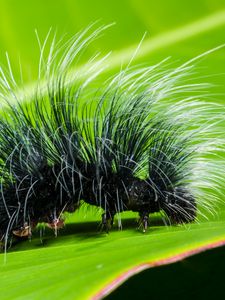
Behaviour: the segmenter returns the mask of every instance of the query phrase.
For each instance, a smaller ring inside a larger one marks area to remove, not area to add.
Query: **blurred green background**
[[[141,0],[103,0],[91,1],[84,0],[80,1],[64,0],[55,1],[51,0],[22,1],[10,0],[0,0],[0,59],[2,66],[6,65],[5,52],[8,52],[16,79],[20,80],[20,60],[23,71],[23,80],[25,85],[34,82],[37,77],[39,50],[35,32],[36,28],[42,42],[50,28],[58,31],[58,37],[64,34],[72,35],[97,20],[100,26],[115,22],[115,25],[108,29],[102,37],[89,46],[88,54],[98,51],[105,53],[112,51],[110,60],[111,64],[110,69],[119,69],[122,64],[127,64],[144,34],[147,34],[135,60],[136,63],[142,63],[153,64],[169,56],[175,65],[188,60],[212,48],[225,43],[225,0],[159,0],[155,1]],[[137,276],[132,279],[119,290],[111,295],[109,299],[123,299],[129,295],[129,299],[138,298],[142,292],[141,285],[145,288],[145,292],[149,294],[149,300],[151,293],[155,296],[160,289],[159,298],[172,299],[176,293],[184,300],[183,294],[190,286],[184,286],[183,290],[178,288],[171,291],[171,287],[160,282],[167,282],[168,278],[174,278],[179,284],[179,278],[184,276],[184,282],[196,282],[200,291],[205,288],[205,283],[212,284],[211,289],[213,290],[217,287],[221,287],[222,271],[215,274],[216,280],[212,281],[208,280],[204,281],[204,278],[209,278],[213,267],[203,268],[209,261],[213,261],[210,266],[219,265],[219,261],[224,261],[224,247],[211,253],[207,253],[199,258],[188,260],[188,273],[182,263],[158,269],[153,269]],[[210,100],[221,103],[225,103],[225,47],[205,57],[198,62],[198,76],[202,78],[211,77],[205,80],[216,85],[212,90],[213,94]],[[204,293],[204,299],[213,294]],[[81,66],[85,61],[85,55],[80,62]],[[155,285],[152,293],[151,282]],[[34,297],[28,299],[39,299]]]
[[[112,51],[112,59],[115,66],[120,67],[120,64],[129,59],[146,31],[147,33],[143,47],[137,58],[137,62],[146,62],[150,64],[169,56],[175,61],[186,60],[225,42],[225,0],[186,0],[182,1],[176,0],[164,0],[152,1],[142,0],[86,1],[74,1],[70,0],[60,1],[47,0],[29,1],[2,0],[0,4],[0,60],[4,65],[4,52],[8,52],[15,72],[19,78],[19,57],[24,71],[24,81],[29,82],[35,80],[39,55],[38,43],[34,32],[36,28],[42,42],[50,28],[57,31],[59,37],[66,33],[70,36],[95,21],[99,21],[99,25],[115,22],[115,26],[108,29],[102,37],[90,45],[90,51],[100,51],[104,53]],[[208,63],[203,64],[208,74],[220,74],[219,82],[223,83],[224,75],[222,79],[221,73],[224,73],[224,49],[206,58]]]

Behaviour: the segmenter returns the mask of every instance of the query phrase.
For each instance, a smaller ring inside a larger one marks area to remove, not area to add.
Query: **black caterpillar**
[[[89,61],[86,68],[72,73],[68,70],[85,48],[105,28],[100,28],[89,34],[89,27],[66,43],[57,44],[54,36],[47,59],[44,55],[45,46],[42,47],[39,71],[39,82],[32,99],[27,99],[25,94],[19,96],[15,93],[16,85],[9,63],[9,76],[1,70],[1,86],[2,96],[8,104],[0,118],[0,159],[1,167],[0,212],[0,238],[6,245],[10,236],[28,237],[39,222],[44,222],[53,228],[60,228],[63,224],[62,213],[72,212],[79,208],[82,201],[103,208],[102,226],[107,232],[112,225],[115,214],[129,210],[136,212],[140,215],[139,225],[146,231],[150,213],[161,212],[173,223],[185,223],[195,221],[197,213],[197,204],[210,207],[208,199],[216,201],[215,190],[217,186],[217,174],[213,165],[214,173],[210,171],[210,164],[207,164],[206,154],[219,146],[218,141],[211,136],[212,124],[216,118],[209,104],[197,100],[205,85],[185,83],[185,78],[194,70],[191,62],[174,69],[168,67],[166,60],[152,67],[127,67],[100,85],[96,78],[107,57],[100,60],[94,58]],[[207,182],[214,183],[215,188],[205,196],[201,189]],[[43,78],[47,83],[44,88],[40,83]]]

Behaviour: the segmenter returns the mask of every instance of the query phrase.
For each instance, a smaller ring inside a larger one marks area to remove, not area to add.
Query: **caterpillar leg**
[[[60,213],[53,212],[55,213],[50,212],[47,216],[45,222],[48,228],[52,229],[53,230],[56,237],[57,237],[58,233],[58,230],[62,229],[65,225],[64,221],[65,221],[64,217],[60,215]]]
[[[27,238],[31,237],[32,233],[32,229],[36,227],[37,223],[28,224],[26,221],[23,226],[19,228],[12,231],[13,235],[20,238]]]
[[[47,223],[47,226],[52,229],[55,230],[57,230],[63,228],[65,226],[64,219],[60,218],[56,218],[51,221],[52,222]]]
[[[115,212],[110,211],[106,211],[106,212],[102,214],[101,230],[106,232],[107,234],[113,225]]]
[[[143,232],[145,233],[147,231],[149,223],[149,212],[147,211],[142,211],[144,212],[139,212],[138,228],[143,228]]]
[[[23,238],[27,237],[27,238],[31,236],[31,230],[30,226],[24,226],[17,230],[13,230],[13,234],[14,236]]]

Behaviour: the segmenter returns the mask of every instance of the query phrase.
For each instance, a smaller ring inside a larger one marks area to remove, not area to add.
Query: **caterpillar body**
[[[8,107],[0,116],[0,157],[1,171],[0,202],[0,236],[5,245],[11,236],[28,237],[39,222],[46,222],[49,227],[57,229],[63,226],[63,212],[72,212],[79,208],[82,202],[102,208],[102,226],[107,232],[113,224],[114,215],[129,210],[136,212],[140,215],[139,224],[145,232],[149,223],[149,214],[155,212],[163,212],[168,221],[174,223],[188,223],[197,219],[197,206],[211,207],[211,202],[217,202],[218,176],[220,169],[207,159],[207,153],[216,152],[221,143],[215,136],[214,123],[218,122],[215,109],[211,104],[198,99],[204,96],[205,84],[190,84],[187,79],[193,72],[192,60],[176,68],[171,68],[167,60],[150,67],[134,67],[128,66],[96,88],[90,87],[96,79],[107,59],[107,55],[101,59],[96,56],[90,59],[85,69],[70,73],[69,69],[89,43],[95,39],[104,28],[99,28],[91,33],[89,27],[65,43],[57,44],[54,35],[47,58],[44,58],[45,42],[41,52],[38,81],[33,99],[25,101],[15,93],[16,85],[9,62],[9,77],[1,70],[1,97],[6,100]],[[44,78],[47,83],[44,89],[39,83]],[[211,186],[210,191],[204,192],[204,188]],[[10,97],[16,99],[16,103],[11,101]]]

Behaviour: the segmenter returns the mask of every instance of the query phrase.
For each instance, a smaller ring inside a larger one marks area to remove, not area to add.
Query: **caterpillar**
[[[63,40],[57,42],[54,34],[46,57],[45,52],[50,32],[41,47],[38,79],[33,94],[28,96],[24,93],[17,93],[18,87],[7,55],[8,71],[1,70],[0,86],[1,96],[7,105],[3,107],[0,119],[0,238],[5,246],[12,236],[29,237],[38,223],[43,222],[53,229],[60,229],[64,224],[63,214],[67,212],[71,213],[77,210],[83,202],[102,209],[102,228],[108,232],[113,224],[114,216],[125,211],[136,211],[139,216],[139,225],[145,232],[150,222],[149,217],[151,213],[160,212],[171,224],[181,224],[195,221],[201,213],[199,207],[212,210],[213,206],[218,200],[220,164],[216,164],[210,156],[216,155],[221,144],[215,128],[218,121],[218,110],[216,105],[203,100],[208,96],[204,91],[208,84],[202,83],[189,83],[190,77],[195,75],[194,63],[195,58],[175,68],[166,59],[152,66],[131,66],[131,61],[125,68],[106,80],[100,80],[99,76],[107,63],[108,54],[99,59],[99,54],[90,58],[84,68],[76,67],[72,73],[70,68],[76,65],[89,44],[101,34],[105,27],[94,29],[90,26],[67,41]]]

